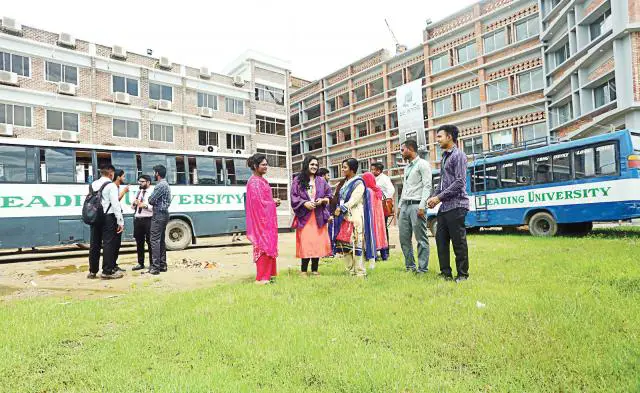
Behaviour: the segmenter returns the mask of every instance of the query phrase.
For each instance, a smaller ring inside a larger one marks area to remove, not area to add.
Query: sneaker
[[[469,279],[468,276],[459,276],[455,278],[455,282],[458,283],[465,281],[467,281]]]
[[[100,277],[100,278],[104,280],[115,279],[119,279],[124,277],[124,274],[120,271],[115,271],[110,274],[108,274],[102,273]]]
[[[440,273],[438,276],[446,281],[453,281],[453,277],[452,275],[448,275],[443,273]]]
[[[88,279],[96,279],[98,278],[96,273],[90,273],[92,272],[88,273],[87,278]]]
[[[114,269],[114,272],[125,272],[126,270],[117,265],[116,266]]]
[[[144,269],[144,265],[139,264],[135,266],[130,270],[135,271],[136,271]]]
[[[167,266],[165,266],[158,269],[160,270],[158,271],[163,272],[167,272],[168,269]]]
[[[160,270],[154,268],[150,268],[148,271],[148,274],[154,275],[158,275],[160,274]]]

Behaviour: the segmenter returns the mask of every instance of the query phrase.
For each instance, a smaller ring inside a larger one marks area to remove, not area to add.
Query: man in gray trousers
[[[430,196],[432,185],[430,164],[418,156],[418,147],[416,141],[411,139],[404,142],[401,147],[401,153],[404,159],[409,162],[404,171],[403,188],[400,203],[399,228],[400,243],[405,260],[406,271],[416,273],[416,267],[413,250],[412,235],[416,237],[418,253],[418,266],[417,273],[422,274],[428,272],[429,254],[429,244],[427,234],[427,219],[426,214],[427,200]]]
[[[171,194],[169,185],[166,180],[166,167],[162,165],[158,165],[153,168],[154,172],[154,177],[157,182],[152,193],[149,197],[149,204],[153,206],[153,214],[151,220],[150,237],[152,253],[152,260],[150,266],[149,273],[153,275],[157,275],[161,272],[167,272],[167,264],[165,238],[165,232],[167,224],[169,220],[169,207],[171,203]]]

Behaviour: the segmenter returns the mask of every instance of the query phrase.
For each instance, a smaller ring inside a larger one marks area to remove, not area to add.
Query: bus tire
[[[190,225],[182,219],[171,219],[167,224],[165,237],[166,249],[171,251],[182,250],[188,247],[192,240],[192,231]]]
[[[438,223],[436,218],[432,218],[428,223],[428,228],[434,238],[436,235]]]
[[[534,236],[545,237],[551,237],[556,235],[558,231],[558,225],[556,221],[552,215],[546,212],[540,212],[533,215],[529,220],[528,224],[530,233]]]

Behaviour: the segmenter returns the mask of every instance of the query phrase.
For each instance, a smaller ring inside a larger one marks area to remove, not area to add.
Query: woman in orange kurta
[[[371,192],[372,196],[372,204],[374,228],[376,248],[379,251],[388,250],[389,247],[386,235],[386,230],[383,203],[384,196],[381,190],[376,183],[375,176],[371,173],[367,171],[362,177],[367,188],[367,190]],[[380,252],[383,257],[388,256],[388,252]]]

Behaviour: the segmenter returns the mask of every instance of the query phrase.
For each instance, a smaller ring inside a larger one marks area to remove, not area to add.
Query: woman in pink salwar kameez
[[[272,198],[272,191],[270,185],[264,177],[268,169],[268,165],[265,155],[258,153],[250,157],[247,162],[247,166],[254,172],[247,184],[246,201],[246,221],[247,237],[253,245],[253,260],[256,265],[256,284],[267,284],[277,275],[276,260],[278,253],[278,233],[276,207],[280,205],[280,200]]]

